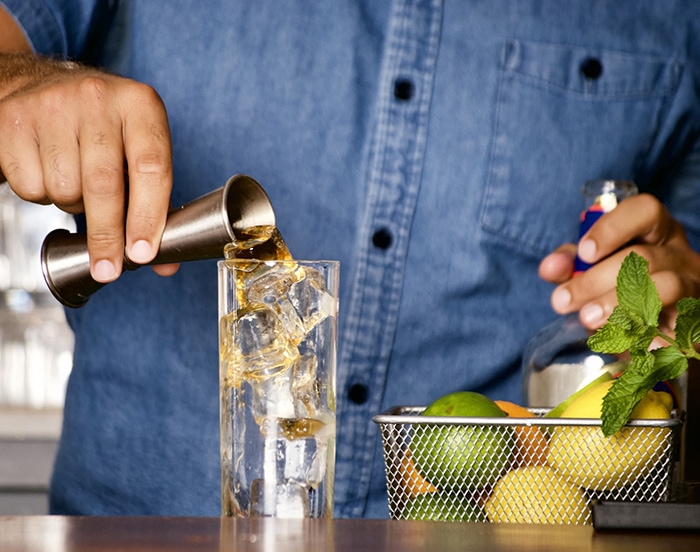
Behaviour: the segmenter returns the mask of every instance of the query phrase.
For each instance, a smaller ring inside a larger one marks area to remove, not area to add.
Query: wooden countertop
[[[406,552],[425,550],[440,552],[461,551],[477,552],[484,551],[575,552],[582,551],[639,552],[700,550],[700,533],[597,532],[590,526],[565,526],[370,520],[301,520],[170,517],[102,517],[0,516],[0,551],[11,552],[166,551],[170,552],[189,551],[253,551],[276,552],[318,550],[333,552],[358,551],[395,551]]]

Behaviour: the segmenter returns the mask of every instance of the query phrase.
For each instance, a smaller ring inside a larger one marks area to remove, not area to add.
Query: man
[[[57,56],[58,62],[6,54],[0,60],[0,169],[19,196],[85,214],[93,277],[107,285],[83,309],[67,312],[76,336],[75,365],[68,388],[63,432],[51,488],[53,512],[99,514],[219,514],[217,340],[215,271],[211,262],[189,263],[165,280],[144,269],[119,277],[124,248],[131,259],[146,263],[155,253],[169,203],[180,205],[221,185],[231,173],[247,173],[259,180],[272,199],[281,232],[296,258],[333,258],[341,260],[336,515],[381,517],[387,513],[381,446],[371,416],[394,404],[424,404],[455,389],[471,389],[498,398],[520,401],[520,357],[526,341],[553,316],[548,296],[559,313],[578,311],[591,329],[602,324],[614,305],[614,279],[629,242],[648,259],[665,306],[699,291],[698,254],[700,192],[698,7],[691,1],[592,2],[423,0],[306,2],[90,1],[5,0],[0,37],[1,50]],[[594,178],[635,179],[642,192],[599,222],[579,248],[584,259],[600,263],[572,281],[572,246],[558,247],[575,239],[582,182]],[[84,61],[113,71],[106,73],[71,62]]]

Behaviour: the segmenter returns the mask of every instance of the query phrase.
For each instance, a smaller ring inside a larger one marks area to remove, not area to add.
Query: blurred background
[[[72,217],[51,206],[40,206],[20,200],[6,184],[0,184],[0,515],[47,513],[47,489],[61,425],[65,389],[72,363],[73,336],[66,322],[63,308],[51,295],[43,279],[40,260],[41,244],[46,234],[56,228],[75,229]]]

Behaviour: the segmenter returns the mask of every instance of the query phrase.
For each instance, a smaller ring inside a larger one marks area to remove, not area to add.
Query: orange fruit
[[[547,439],[544,433],[538,427],[524,426],[514,426],[515,434],[515,442],[514,455],[515,467],[543,465],[547,464]],[[495,402],[510,418],[531,418],[537,416],[525,408],[509,401],[496,400]]]
[[[411,458],[410,450],[407,450],[401,461],[399,469],[399,478],[402,489],[409,499],[424,494],[436,492],[438,489],[431,484],[426,480],[421,475],[417,470]]]

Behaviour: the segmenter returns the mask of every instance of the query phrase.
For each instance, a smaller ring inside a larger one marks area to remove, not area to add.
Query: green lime
[[[413,425],[413,433],[410,448],[413,460],[418,471],[425,479],[439,489],[470,487],[474,488],[493,485],[509,467],[514,447],[514,436],[512,427],[468,424],[464,425],[432,424],[417,424]],[[493,400],[479,393],[466,391],[451,393],[436,400],[421,413],[422,416],[467,417],[486,417],[499,418],[507,416]]]
[[[411,499],[406,503],[401,518],[411,520],[444,521],[454,521],[459,522],[470,521],[474,522],[487,520],[485,513],[479,505],[472,501],[441,493],[427,493]]]

